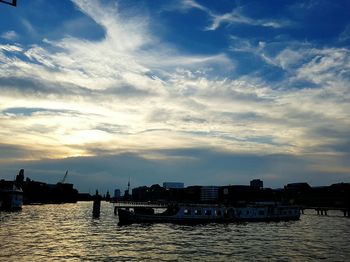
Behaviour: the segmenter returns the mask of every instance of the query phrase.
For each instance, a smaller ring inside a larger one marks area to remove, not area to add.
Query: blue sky
[[[27,177],[53,183],[62,179],[66,169],[70,171],[68,178],[81,191],[124,189],[130,176],[132,186],[149,185],[166,181],[179,181],[189,185],[248,184],[251,179],[260,178],[270,187],[280,187],[291,182],[307,182],[313,185],[325,185],[337,182],[350,182],[350,46],[350,1],[305,1],[196,1],[192,0],[164,1],[99,1],[75,0],[69,1],[19,0],[16,7],[0,5],[0,159],[0,173],[2,178],[12,178],[19,168],[25,168]]]

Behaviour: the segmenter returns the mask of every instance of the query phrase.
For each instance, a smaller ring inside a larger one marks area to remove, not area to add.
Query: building
[[[121,197],[121,193],[120,189],[115,189],[114,192],[114,197],[115,199],[119,199]]]
[[[163,185],[164,188],[167,189],[179,189],[184,188],[184,183],[180,182],[164,182]]]
[[[218,200],[219,196],[219,187],[215,186],[204,186],[202,187],[201,188],[201,201],[204,202],[214,202]]]
[[[263,181],[259,179],[254,179],[250,181],[250,187],[261,189],[263,188]]]

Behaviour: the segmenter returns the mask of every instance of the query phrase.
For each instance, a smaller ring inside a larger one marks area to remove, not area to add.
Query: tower
[[[128,194],[130,194],[130,178],[129,176],[128,184],[128,188],[127,191],[128,189]]]

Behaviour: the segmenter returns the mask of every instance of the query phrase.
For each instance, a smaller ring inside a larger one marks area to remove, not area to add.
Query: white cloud
[[[317,84],[321,84],[326,82],[330,82],[344,78],[350,78],[350,51],[346,49],[340,48],[331,48],[327,49],[318,50],[316,49],[310,50],[310,55],[311,59],[301,67],[297,71],[297,77],[303,79],[311,81]]]
[[[139,148],[141,138],[145,147],[154,145],[155,133],[141,133],[145,129],[169,126],[165,123],[147,123],[147,116],[156,105],[166,104],[173,86],[161,79],[170,77],[175,69],[184,68],[190,70],[222,65],[227,68],[233,63],[223,54],[205,56],[197,55],[186,55],[175,49],[169,47],[150,34],[147,17],[129,18],[122,17],[119,13],[117,7],[105,7],[94,1],[74,1],[80,10],[92,18],[106,30],[105,37],[98,41],[91,41],[70,37],[55,41],[44,39],[44,44],[27,47],[11,46],[0,46],[4,51],[19,52],[18,56],[11,58],[4,54],[1,58],[4,63],[1,70],[3,97],[0,109],[24,107],[29,109],[33,106],[57,111],[68,110],[81,113],[70,117],[61,114],[53,115],[44,111],[39,115],[21,116],[7,114],[2,116],[1,123],[7,122],[7,127],[2,133],[11,132],[20,121],[26,122],[27,130],[36,130],[40,123],[50,126],[61,123],[62,127],[57,126],[55,132],[51,131],[44,137],[37,132],[18,132],[13,139],[31,148],[42,147],[36,141],[35,137],[39,136],[42,144],[48,144],[57,146],[57,154],[69,155],[86,154],[81,146],[96,142],[94,138],[98,137],[99,142],[108,148],[115,144],[121,149]],[[102,122],[125,127],[124,135],[95,131],[91,121],[98,127]],[[160,147],[179,145],[179,135],[174,133],[160,143]],[[84,133],[85,141],[74,139]],[[175,104],[169,103],[169,108],[180,108]],[[151,94],[150,98],[144,95]]]
[[[17,45],[11,45],[8,44],[4,45],[0,45],[0,51],[15,52],[20,52],[24,50],[19,46]]]
[[[230,50],[236,52],[245,52],[253,54],[261,58],[267,64],[281,68],[288,73],[283,84],[290,83],[301,80],[308,81],[321,87],[327,86],[331,83],[340,83],[343,81],[349,81],[350,77],[350,50],[346,48],[326,47],[320,48],[310,43],[298,42],[274,42],[268,43],[260,41],[257,44],[248,39],[243,39],[235,36],[231,36],[231,43]],[[280,51],[275,51],[280,49]]]
[[[0,37],[8,40],[14,40],[18,39],[19,36],[18,35],[15,31],[11,30],[3,33],[2,33]]]
[[[298,63],[304,58],[304,54],[301,52],[297,50],[293,50],[288,48],[283,50],[275,57],[274,61],[275,59],[276,64],[278,64],[282,69],[287,70],[294,65]]]
[[[302,43],[298,45],[294,44],[281,50],[276,56],[268,56],[271,63],[289,72],[289,80],[295,81],[300,80],[306,80],[323,87],[328,86],[333,83],[339,83],[343,81],[349,81],[350,77],[350,50],[345,48],[316,48],[310,44],[306,45]]]
[[[226,24],[232,25],[233,24],[243,24],[255,26],[269,27],[274,28],[279,28],[284,27],[289,25],[291,23],[288,21],[277,21],[261,19],[253,19],[244,15],[242,12],[241,8],[237,8],[228,13],[223,14],[219,14],[200,4],[194,0],[182,0],[178,6],[174,7],[174,9],[185,11],[192,9],[197,9],[202,11],[206,13],[210,17],[211,23],[204,29],[209,31],[218,29],[221,25]]]
[[[252,43],[252,41],[248,39],[243,39],[235,36],[231,36],[231,44],[229,48],[230,51],[239,52],[245,52],[250,53],[255,55],[261,59],[266,63],[270,65],[277,66],[278,66],[274,60],[266,54],[265,48],[267,44],[265,44],[267,43],[262,41],[258,41],[258,43]]]
[[[197,9],[201,10],[208,13],[211,13],[210,9],[209,9],[193,0],[182,0],[180,3],[180,5],[177,5],[176,8],[177,9],[189,10],[194,8]]]
[[[209,55],[187,54],[169,46],[151,33],[152,22],[146,17],[123,17],[117,6],[105,7],[96,2],[75,0],[77,7],[105,29],[104,39],[90,41],[84,39],[69,37],[54,41],[44,40],[43,44],[30,46],[8,45],[0,46],[0,87],[2,96],[0,108],[1,141],[11,136],[12,140],[41,154],[47,147],[50,151],[48,157],[61,157],[93,154],[100,149],[108,152],[139,151],[151,149],[188,148],[204,145],[226,151],[264,154],[269,153],[301,153],[321,148],[323,142],[340,142],[345,137],[329,138],[323,134],[314,134],[313,131],[332,125],[346,130],[350,109],[344,98],[343,93],[348,83],[345,76],[348,69],[348,51],[344,49],[318,49],[297,45],[284,48],[276,56],[268,53],[269,43],[258,41],[254,44],[250,41],[234,38],[238,45],[232,45],[232,50],[254,53],[268,63],[288,71],[291,77],[308,80],[320,84],[331,79],[344,82],[335,88],[331,85],[322,85],[320,89],[310,90],[289,90],[271,86],[261,79],[249,75],[236,79],[218,77],[216,73],[234,69],[234,63],[223,53]],[[8,113],[8,108],[33,108],[34,107],[46,109],[29,115]],[[245,23],[256,23],[251,19],[238,16]],[[186,1],[188,5],[199,9],[195,1]],[[327,92],[331,92],[333,97],[321,98]],[[218,26],[225,22],[219,21]]]
[[[344,42],[342,41],[346,41],[350,39],[350,24],[348,24],[345,28],[343,32],[339,35],[339,41]]]
[[[221,15],[211,14],[212,24],[207,27],[206,30],[215,30],[219,28],[222,24],[245,24],[255,26],[259,26],[275,28],[280,28],[285,26],[285,23],[278,22],[276,21],[272,21],[257,19],[253,19],[243,15],[239,9],[235,9],[230,13],[223,14]]]

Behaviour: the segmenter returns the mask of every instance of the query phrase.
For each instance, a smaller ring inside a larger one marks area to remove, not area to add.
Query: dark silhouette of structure
[[[212,203],[234,205],[239,205],[251,202],[278,202],[288,204],[295,204],[307,208],[315,209],[326,214],[326,210],[342,210],[348,214],[350,209],[350,183],[343,183],[333,184],[329,186],[317,187],[312,187],[306,183],[294,183],[288,184],[282,189],[262,188],[263,182],[260,180],[255,180],[249,185],[233,185],[216,187],[212,186],[191,186],[184,188],[165,188],[155,184],[149,187],[145,186],[138,187],[133,189],[131,199],[129,195],[127,200],[157,203],[170,203],[174,202],[185,203]]]
[[[32,180],[29,178],[24,179],[24,171],[25,170],[21,169],[16,177],[15,181],[10,181],[0,180],[0,188],[8,188],[14,185],[19,188],[23,189],[23,204],[30,204],[39,203],[43,204],[48,203],[73,203],[77,202],[78,198],[78,191],[73,188],[73,184],[60,182],[56,184],[49,184],[42,182]]]
[[[100,216],[100,211],[101,201],[102,197],[99,194],[97,189],[96,192],[94,196],[93,197],[93,209],[92,213],[94,218],[99,218]]]
[[[17,0],[0,0],[0,3],[9,4],[7,5],[15,6],[15,8],[17,4]]]

